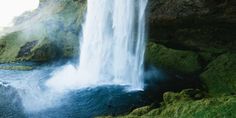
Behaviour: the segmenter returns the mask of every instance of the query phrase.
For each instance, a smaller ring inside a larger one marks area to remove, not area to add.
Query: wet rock
[[[149,43],[147,47],[146,54],[146,61],[151,64],[153,64],[157,67],[164,68],[169,70],[173,70],[181,73],[188,74],[192,74],[197,73],[201,70],[201,66],[198,60],[199,60],[199,56],[195,52],[189,51],[177,50],[165,47],[165,46],[159,44],[153,43]]]
[[[36,61],[49,61],[55,59],[57,55],[57,47],[51,42],[48,40],[46,39],[42,41],[32,52],[32,54],[29,60]]]
[[[222,54],[222,55],[218,57],[213,61],[206,67],[206,71],[201,74],[201,80],[205,83],[210,95],[230,95],[230,93],[235,93],[236,91],[236,54],[234,53],[225,53],[227,54]]]
[[[169,47],[177,49],[181,49],[199,51],[204,51],[214,53],[221,53],[227,51],[234,50],[235,52],[236,49],[234,45],[236,45],[236,30],[234,30],[236,26],[236,4],[234,0],[221,0],[217,1],[211,0],[149,0],[150,13],[149,17],[150,25],[150,31],[149,35],[152,40],[156,42],[161,43]]]
[[[4,53],[4,48],[5,46],[6,45],[2,44],[0,46],[0,55],[3,51]]]
[[[37,46],[35,45],[39,42],[37,40],[35,41],[27,42],[26,44],[21,47],[17,57],[27,56],[31,53],[31,49],[35,46]]]

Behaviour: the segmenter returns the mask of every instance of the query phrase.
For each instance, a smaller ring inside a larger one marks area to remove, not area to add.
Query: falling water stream
[[[86,20],[83,29],[83,34],[81,42],[79,65],[75,66],[69,65],[65,66],[64,70],[57,72],[54,77],[47,82],[47,85],[52,88],[58,90],[63,90],[94,86],[102,84],[107,84],[130,85],[132,89],[143,89],[143,61],[145,49],[145,13],[147,2],[147,0],[87,0],[87,11]]]

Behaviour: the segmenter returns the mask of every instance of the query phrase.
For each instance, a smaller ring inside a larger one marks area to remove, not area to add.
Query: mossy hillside
[[[0,44],[2,48],[1,47],[0,60],[1,63],[8,62],[16,61],[17,59],[16,60],[17,55],[20,50],[20,46],[23,45],[24,45],[25,42],[28,42],[22,37],[21,33],[23,32],[14,32],[9,34],[5,36],[3,36],[0,40]]]
[[[206,68],[206,71],[201,74],[201,80],[205,83],[210,94],[211,95],[225,95],[236,94],[236,54],[234,53],[225,53],[227,54],[223,54],[210,63]]]
[[[32,48],[29,54],[30,55],[23,56],[18,58],[19,60],[24,61],[48,61],[54,59],[56,56],[56,52],[57,54],[56,48],[52,42],[46,38],[42,40],[40,40],[40,41],[37,45]]]
[[[192,74],[197,73],[201,70],[201,66],[199,62],[199,56],[198,54],[191,51],[176,50],[168,48],[162,45],[150,42],[149,44],[148,42],[146,53],[146,62],[147,62],[156,66],[156,67],[160,67],[163,68],[180,72],[186,74]]]
[[[155,109],[148,113],[143,116],[154,116],[167,117],[184,118],[188,118],[193,117],[198,118],[217,117],[235,117],[236,105],[236,97],[234,96],[225,96],[227,97],[211,98],[207,98],[200,100],[192,101],[194,100],[188,100],[178,101],[174,103],[170,104],[165,104],[165,106],[163,108],[159,109]]]
[[[49,40],[46,39],[46,37],[45,32],[38,32],[38,34],[37,35],[33,33],[31,34],[32,33],[25,34],[24,32],[18,31],[19,32],[15,32],[7,34],[0,39],[0,45],[2,45],[0,57],[0,60],[2,63],[20,61],[31,60],[31,56],[32,58],[34,56],[34,52],[38,49],[43,48],[49,44]],[[23,46],[24,46],[28,43],[33,41],[37,41],[37,42],[31,49],[27,50],[29,52],[24,52],[28,54],[26,55],[19,55],[19,54],[21,51]],[[53,53],[52,53],[47,56],[53,55]],[[51,47],[49,48],[54,48],[52,47]],[[40,61],[40,58],[39,59]]]
[[[160,108],[153,108],[150,106],[148,106],[136,109],[132,112],[129,114],[125,116],[118,116],[118,118],[134,118],[138,117],[145,118],[175,118],[203,118],[224,117],[236,117],[236,96],[225,96],[210,98],[197,99],[197,101],[193,96],[189,94],[189,90],[185,90],[179,93],[167,92],[164,95],[164,102],[162,103]],[[195,92],[197,93],[193,94],[194,96],[198,96],[199,92]],[[106,118],[113,117],[111,116],[110,116]]]
[[[49,39],[54,41],[54,43],[57,47],[61,57],[73,57],[78,55],[80,34],[82,29],[82,24],[84,20],[84,16],[86,9],[86,1],[73,0],[69,0],[67,1],[60,1],[57,6],[60,10],[52,15],[50,16],[50,20],[46,19],[42,19],[45,21],[43,22],[48,22],[53,24],[53,28],[44,24],[43,25],[48,28],[47,29],[48,33],[48,37]]]
[[[69,1],[59,1],[55,0],[54,2],[45,0],[40,2],[40,7],[32,12],[28,12],[19,17],[15,19],[16,26],[14,26],[11,28],[18,31],[6,34],[5,36],[0,38],[0,62],[4,63],[8,62],[23,61],[49,61],[56,58],[68,58],[73,57],[78,55],[79,46],[79,32],[81,32],[83,19],[86,8],[86,1],[67,0]],[[29,44],[36,44],[30,46]]]
[[[217,57],[216,53],[204,52],[197,52],[201,59],[205,61],[207,66],[203,70],[202,68],[202,73],[200,77],[203,83],[207,88],[207,92],[194,91],[190,90],[184,90],[180,93],[166,92],[163,96],[164,103],[161,103],[161,108],[153,108],[150,106],[148,106],[136,109],[128,115],[119,117],[123,118],[141,117],[147,118],[146,117],[154,118],[159,117],[167,118],[171,117],[182,118],[187,118],[192,117],[197,118],[220,117],[236,117],[235,113],[236,111],[236,95],[235,97],[236,90],[235,85],[236,87],[236,81],[235,83],[236,75],[235,71],[236,69],[236,57],[235,53],[231,52],[223,54]],[[157,58],[158,55],[162,56],[160,52],[161,49],[164,48],[166,49],[163,53],[169,53],[167,48],[161,45],[153,43],[149,43],[147,51],[149,51],[148,53],[153,55],[148,58]],[[172,60],[172,64],[174,62],[178,63],[174,60]],[[164,57],[163,60],[168,58]],[[150,53],[150,47],[152,49]],[[161,65],[157,63],[159,67]]]
[[[63,27],[68,27],[67,32],[63,34],[61,43],[62,43],[63,57],[73,57],[78,55],[79,47],[79,39],[82,27],[81,23],[82,24],[84,20],[84,15],[87,7],[86,2],[87,2],[86,0],[82,1],[76,0],[78,1],[72,2],[68,2],[63,11],[59,13],[59,16],[62,16],[64,20],[65,26]]]

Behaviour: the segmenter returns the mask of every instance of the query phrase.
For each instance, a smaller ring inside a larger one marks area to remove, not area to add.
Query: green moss
[[[173,103],[169,104],[165,104],[165,106],[162,106],[161,112],[156,112],[161,109],[155,109],[151,111],[147,114],[144,115],[147,116],[154,116],[165,117],[184,118],[189,118],[193,117],[196,118],[215,117],[235,117],[236,105],[236,97],[234,96],[224,96],[226,97],[212,98],[207,98],[199,100],[194,101],[192,100],[177,101]]]
[[[137,116],[141,116],[147,113],[151,110],[151,106],[144,106],[146,107],[142,107],[134,110],[129,114],[132,115]]]
[[[155,65],[155,66],[164,68],[177,71],[188,74],[191,74],[199,72],[201,69],[201,67],[198,61],[199,57],[199,55],[195,53],[190,51],[176,50],[165,47],[165,46],[153,43],[149,43],[147,47],[146,56],[146,60],[147,62]]]
[[[199,90],[196,91],[188,89],[183,91],[179,93],[168,92],[164,94],[164,99],[165,99],[160,108],[148,109],[151,107],[143,107],[135,110],[129,114],[125,116],[120,116],[117,118],[133,118],[137,117],[146,118],[204,118],[225,117],[236,117],[236,96],[224,96],[212,98],[205,98],[197,100],[193,100],[191,96],[193,95],[197,95],[199,92]]]
[[[26,70],[31,70],[34,68],[31,66],[0,66],[0,70],[23,70],[28,71]]]
[[[49,5],[43,0],[40,4],[40,8],[34,11],[16,18],[20,25],[19,31],[7,34],[3,37],[0,37],[0,63],[5,63],[19,61],[49,61],[57,56],[58,58],[63,57],[67,57],[65,58],[72,57],[77,55],[78,49],[78,44],[79,42],[78,35],[82,27],[83,18],[86,10],[86,1],[78,1],[74,0],[62,1],[55,1],[55,4],[53,6]],[[37,41],[37,44],[27,51],[25,55],[18,55],[22,48],[28,43],[33,41]],[[24,24],[30,25],[32,22],[26,22],[31,20],[29,19],[37,19],[37,22],[33,22],[33,27],[24,26]],[[50,16],[41,16],[49,7],[50,9]],[[21,24],[25,28],[21,29]],[[14,29],[14,27],[11,28]]]
[[[8,34],[4,36],[0,39],[0,44],[2,45],[0,57],[0,62],[2,63],[16,61],[17,59],[16,60],[17,55],[20,50],[20,46],[24,44],[26,42],[22,36],[22,32],[14,32],[9,34]]]
[[[227,94],[225,95],[235,94],[236,92],[236,54],[231,53],[227,53],[220,56],[213,61],[207,66],[206,71],[201,74],[201,80],[205,83],[208,88],[210,94],[213,95],[218,95]]]
[[[9,34],[8,34],[0,39],[0,45],[2,45],[0,56],[0,62],[3,63],[13,62],[17,61],[38,60],[48,60],[50,57],[55,55],[55,52],[51,51],[52,50],[53,50],[54,46],[52,46],[50,41],[46,38],[44,33],[42,32],[36,35],[37,34],[30,34],[30,33],[26,35],[25,33],[21,32],[14,32]],[[21,56],[18,55],[22,47],[27,43],[33,41],[32,39],[34,39],[34,41],[37,41],[37,44],[34,46],[32,48],[28,53],[27,55]],[[42,53],[40,56],[39,52],[43,52]],[[48,51],[49,49],[50,51]]]
[[[42,45],[44,43],[42,43],[46,37],[46,32],[44,31],[37,31],[37,34],[34,33],[29,31],[23,31],[23,30],[21,31],[13,32],[6,35],[0,38],[0,44],[2,48],[1,49],[0,58],[0,62],[3,63],[13,62],[18,61],[29,60],[31,54],[27,55],[28,56],[19,57],[18,55],[21,49],[26,43],[34,41],[38,41],[38,42],[34,47],[33,46],[31,51],[32,51],[36,48]],[[30,51],[29,53],[31,53]]]
[[[207,52],[199,52],[199,54],[202,60],[206,63],[208,63],[214,60],[216,56],[214,54]]]

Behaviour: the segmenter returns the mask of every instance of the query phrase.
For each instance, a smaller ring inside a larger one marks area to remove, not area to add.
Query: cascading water
[[[64,69],[55,74],[55,76],[47,82],[48,86],[59,90],[70,89],[81,87],[88,87],[93,85],[104,84],[114,84],[131,85],[132,88],[137,89],[143,89],[142,75],[143,77],[143,61],[145,49],[145,13],[147,2],[149,0],[87,0],[87,12],[86,21],[83,28],[83,36],[80,44],[81,46],[79,63],[78,67],[71,66],[71,65],[64,67]]]

